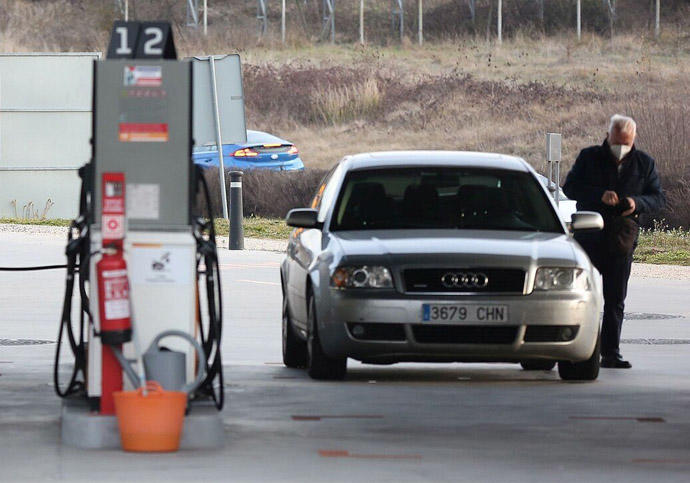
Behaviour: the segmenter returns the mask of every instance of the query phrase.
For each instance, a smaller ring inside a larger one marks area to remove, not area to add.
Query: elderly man
[[[603,276],[604,310],[601,338],[602,368],[630,368],[631,364],[622,358],[619,348],[621,330],[624,314],[624,306],[634,250],[637,245],[640,214],[658,211],[664,206],[665,202],[653,157],[635,148],[636,124],[632,118],[616,114],[611,118],[607,137],[602,144],[582,149],[566,179],[563,190],[568,197],[577,201],[577,210],[597,211],[603,216],[605,226],[602,232],[577,234],[576,238]]]

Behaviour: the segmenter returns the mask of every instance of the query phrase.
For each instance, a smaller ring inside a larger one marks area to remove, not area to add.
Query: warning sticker
[[[131,219],[144,219],[157,220],[160,216],[160,187],[158,184],[136,183],[127,184],[127,216]]]
[[[104,302],[105,310],[105,315],[106,319],[117,319],[128,318],[130,317],[129,300],[121,300],[117,299],[115,300],[107,300]]]
[[[130,315],[129,298],[129,292],[127,279],[122,276],[123,272],[126,276],[126,271],[112,271],[110,272],[104,272],[104,297],[105,315],[107,319],[115,319],[128,318]],[[116,277],[109,280],[108,277]]]
[[[130,254],[131,263],[130,275],[134,284],[169,284],[176,285],[193,283],[194,266],[195,260],[194,251],[187,247],[165,245],[153,246],[139,246],[135,244]]]
[[[169,139],[167,123],[119,123],[119,141],[124,142],[167,142]]]
[[[124,215],[118,214],[114,215],[102,214],[102,234],[103,238],[108,240],[119,239],[123,239],[125,234],[124,219]]]
[[[124,86],[129,87],[133,86],[140,87],[159,87],[162,83],[162,70],[161,66],[144,66],[140,65],[136,66],[128,65],[124,67]]]

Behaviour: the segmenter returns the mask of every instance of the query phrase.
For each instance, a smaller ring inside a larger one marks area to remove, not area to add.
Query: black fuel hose
[[[68,268],[68,265],[47,265],[43,266],[39,266],[17,267],[0,267],[0,271],[16,272],[29,271],[51,270],[56,269],[63,269]]]
[[[200,304],[196,307],[202,347],[206,356],[205,366],[206,376],[196,393],[201,398],[210,397],[219,410],[223,408],[224,402],[224,387],[221,352],[221,347],[223,316],[222,295],[213,211],[211,203],[210,191],[202,170],[198,166],[195,174],[202,189],[206,203],[207,220],[200,216],[195,219],[193,232],[197,243],[197,285],[202,274],[205,279],[205,286],[208,308],[208,330],[205,332]],[[199,269],[202,260],[206,270]]]
[[[90,247],[90,237],[88,221],[89,212],[87,194],[89,190],[91,164],[89,163],[79,169],[79,175],[82,179],[80,195],[80,215],[71,222],[68,232],[65,253],[67,257],[65,292],[57,340],[53,372],[53,381],[56,394],[62,398],[74,395],[86,396],[86,355],[85,330],[86,315],[92,324],[85,284],[89,277]],[[63,340],[65,334],[74,359],[74,363],[71,375],[65,389],[61,389],[59,377],[59,364]],[[72,322],[72,304],[74,288],[77,273],[81,301],[78,336],[75,332]]]

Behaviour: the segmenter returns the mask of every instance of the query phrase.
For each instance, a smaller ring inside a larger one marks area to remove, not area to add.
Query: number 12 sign
[[[114,23],[106,58],[113,59],[177,59],[176,49],[173,41],[171,25],[167,22],[131,22],[118,21]]]

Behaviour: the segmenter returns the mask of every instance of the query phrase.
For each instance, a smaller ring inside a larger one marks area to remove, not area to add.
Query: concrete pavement
[[[278,268],[282,255],[275,252],[221,252],[226,313],[223,341],[227,405],[223,413],[227,441],[224,448],[210,452],[181,452],[171,455],[138,455],[112,451],[79,451],[59,445],[59,401],[52,391],[51,374],[55,344],[7,345],[20,339],[55,341],[63,287],[63,272],[0,273],[0,357],[0,481],[33,480],[172,480],[295,481],[299,480],[364,481],[687,481],[690,467],[690,305],[687,301],[690,282],[635,278],[631,282],[623,338],[632,342],[621,347],[634,366],[631,371],[603,370],[595,383],[563,383],[554,372],[526,372],[507,364],[405,364],[390,366],[368,366],[351,362],[347,381],[336,383],[310,381],[303,371],[287,369],[280,364],[280,292]],[[0,266],[62,262],[63,241],[57,238],[2,234]]]

